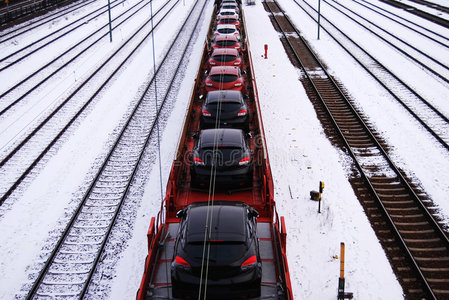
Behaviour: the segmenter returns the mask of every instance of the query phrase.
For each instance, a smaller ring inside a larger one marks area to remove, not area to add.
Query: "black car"
[[[213,205],[203,202],[198,202],[187,206],[176,215],[181,219],[176,239],[171,269],[172,290],[174,298],[182,298],[197,299],[200,292],[202,299],[235,299],[260,296],[262,269],[258,240],[256,232],[256,220],[259,214],[254,208],[242,202],[220,201],[215,201]],[[207,298],[203,297],[206,284]]]
[[[240,91],[224,90],[219,90],[217,91],[212,91],[208,92],[201,111],[201,128],[205,128],[218,127],[225,127],[240,128],[248,131],[249,123],[249,118],[248,109],[244,99]]]
[[[247,186],[252,184],[252,164],[251,151],[247,143],[243,130],[226,128],[227,129],[207,129],[201,130],[192,154],[191,177],[191,186],[196,187],[209,187],[212,183],[218,188],[233,188]]]

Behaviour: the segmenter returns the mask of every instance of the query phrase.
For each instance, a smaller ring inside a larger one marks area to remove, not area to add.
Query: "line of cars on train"
[[[205,79],[202,85],[202,105],[200,115],[200,131],[195,136],[195,143],[190,159],[190,189],[202,190],[206,193],[217,190],[251,188],[253,181],[253,159],[249,143],[250,135],[250,113],[248,104],[249,98],[246,94],[245,70],[246,64],[240,38],[240,4],[232,0],[224,0],[219,5],[213,37],[209,43],[210,53],[207,62]],[[213,205],[199,201],[188,205],[177,213],[180,222],[174,248],[171,272],[172,294],[174,298],[199,298],[206,294],[209,299],[246,299],[260,296],[262,272],[262,263],[259,252],[259,243],[256,232],[258,212],[251,206],[241,201],[214,201]]]

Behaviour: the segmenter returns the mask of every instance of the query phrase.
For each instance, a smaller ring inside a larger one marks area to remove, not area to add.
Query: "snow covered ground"
[[[244,7],[260,100],[270,160],[274,178],[278,213],[286,218],[288,235],[287,252],[295,299],[336,299],[340,260],[333,258],[339,254],[340,241],[346,243],[346,290],[354,293],[355,299],[402,299],[402,291],[359,203],[348,181],[351,163],[344,153],[333,147],[324,134],[314,110],[299,81],[301,72],[292,66],[261,2],[256,0],[256,5]],[[118,128],[144,81],[152,72],[150,57],[152,52],[149,48],[141,53],[101,96],[80,122],[75,125],[48,157],[0,209],[0,299],[11,299],[25,296],[21,289],[27,278],[30,266],[36,262],[42,249],[55,235],[76,201],[83,192],[111,140],[114,130]],[[442,217],[448,220],[449,204],[445,199],[449,191],[449,186],[444,179],[449,177],[449,157],[445,150],[435,145],[435,141],[323,32],[320,41],[316,39],[316,24],[290,0],[281,0],[281,5],[328,66],[332,74],[344,84],[353,98],[390,145],[393,158],[410,176],[418,178],[423,188],[440,208]],[[141,179],[144,184],[126,248],[119,257],[113,278],[104,281],[107,286],[104,299],[133,299],[140,283],[146,254],[146,233],[151,217],[156,215],[160,205],[160,185],[158,168],[150,165],[148,177]],[[184,75],[173,109],[161,136],[162,174],[164,188],[177,145],[178,139],[197,69],[208,24],[207,20],[202,22],[197,41],[189,55]],[[383,57],[388,64],[400,70],[422,90],[434,93],[425,82],[434,81],[430,75],[418,70],[408,71],[411,67],[380,42],[367,35],[357,35],[358,39],[374,45],[371,49],[377,57]],[[171,20],[170,28],[161,28],[156,32],[157,58],[161,57],[170,39],[183,20],[193,0],[186,0],[180,3]],[[356,26],[323,4],[322,13],[328,18],[337,20],[344,31],[357,33]],[[448,113],[449,86],[439,83],[438,94],[431,97],[435,104]],[[309,200],[309,190],[317,190],[319,181],[325,182],[321,215],[317,213],[317,203]],[[398,9],[399,14],[431,27],[448,36],[449,32]],[[111,52],[111,45],[106,40],[96,51],[103,54]],[[128,30],[116,34],[113,46],[121,41]],[[138,27],[148,16],[141,16],[130,23]],[[6,132],[7,123],[0,119],[0,132]],[[264,44],[268,45],[268,60],[262,57]],[[82,66],[74,65],[66,73],[76,73]],[[213,2],[209,2],[206,14],[211,15]],[[419,40],[411,33],[407,33],[409,41]],[[91,30],[99,26],[96,19],[92,24]],[[54,87],[49,86],[47,92],[43,90],[42,98]],[[10,71],[0,74],[4,78],[9,77]],[[133,1],[127,0],[123,6],[132,5]],[[93,128],[96,135],[87,139]],[[48,52],[42,51],[41,57],[48,57]],[[21,127],[25,129],[29,122],[23,122]],[[388,22],[379,17],[375,22]],[[392,9],[377,1],[377,5]],[[15,47],[10,42],[8,52]],[[158,6],[162,1],[156,0]]]

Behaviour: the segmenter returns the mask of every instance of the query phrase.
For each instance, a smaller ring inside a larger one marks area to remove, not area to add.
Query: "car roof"
[[[236,102],[241,103],[243,98],[241,91],[227,90],[219,90],[215,91],[212,91],[208,92],[205,102],[206,104],[213,103],[217,103],[222,101],[229,102]]]
[[[229,242],[245,242],[247,238],[246,233],[247,207],[239,205],[202,205],[198,206],[194,205],[189,208],[187,212],[187,234],[186,239],[188,243],[193,242],[200,242],[204,241],[207,221],[211,222],[210,227],[210,240]]]
[[[221,7],[228,6],[233,6],[238,7],[238,4],[235,2],[226,2],[222,3]]]
[[[214,49],[211,56],[218,55],[231,55],[238,56],[238,50],[234,48],[218,48]]]
[[[237,30],[236,26],[231,24],[218,24],[216,27],[216,31],[218,31],[220,29],[227,28],[231,28],[235,30]]]
[[[213,66],[210,71],[209,75],[225,74],[234,75],[238,76],[239,75],[238,70],[239,72],[239,68],[235,66]]]
[[[224,15],[220,17],[220,21],[224,19],[233,19],[237,21],[238,21],[238,16],[236,15]]]
[[[207,129],[201,130],[199,139],[199,143],[202,148],[207,148],[216,146],[237,147],[243,147],[244,140],[243,135],[243,131],[240,129],[224,128],[219,129]]]
[[[234,10],[236,9],[220,9],[219,14],[223,12],[228,12],[238,15],[238,13]]]

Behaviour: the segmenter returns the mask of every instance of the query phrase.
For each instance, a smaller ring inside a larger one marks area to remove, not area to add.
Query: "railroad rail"
[[[449,151],[449,121],[447,117],[406,83],[397,76],[378,60],[370,54],[357,43],[325,17],[320,17],[335,30],[335,35],[321,22],[321,28],[325,31],[365,70],[401,105],[445,148]],[[295,0],[293,0],[312,20],[316,21],[314,16],[309,12]],[[301,1],[315,12],[317,11],[305,1]]]
[[[193,7],[184,23],[134,109],[105,160],[60,238],[44,265],[26,299],[45,297],[71,297],[82,298],[87,294],[96,269],[101,262],[103,253],[109,237],[136,175],[139,164],[151,141],[167,100],[188,48],[191,43],[206,3],[197,1]],[[162,100],[156,108],[156,97]],[[157,82],[165,83],[156,89]]]
[[[300,67],[305,76],[301,81],[327,131],[332,131],[332,138],[340,140],[343,146],[353,159],[356,169],[352,182],[370,220],[387,254],[408,298],[413,299],[446,299],[449,295],[449,239],[430,210],[431,200],[410,182],[395,165],[387,153],[386,146],[369,127],[339,86],[328,73],[305,41],[276,2],[266,1],[264,4],[278,30],[283,34],[282,39],[287,51]]]
[[[2,180],[4,185],[1,190],[2,195],[0,199],[1,206],[5,201],[48,152],[89,106],[95,98],[115,76],[119,72],[123,66],[152,34],[153,29],[150,29],[138,43],[132,49],[126,57],[113,70],[93,94],[73,108],[74,103],[74,99],[91,80],[106,66],[113,61],[120,52],[144,29],[151,23],[152,19],[149,19],[112,54],[85,80],[63,101],[56,107],[28,134],[0,161],[0,166],[2,169],[2,176],[7,176],[8,179]],[[168,15],[179,2],[179,0],[172,5],[154,26],[155,29]],[[41,137],[45,137],[43,143]],[[60,120],[66,119],[64,123]]]

